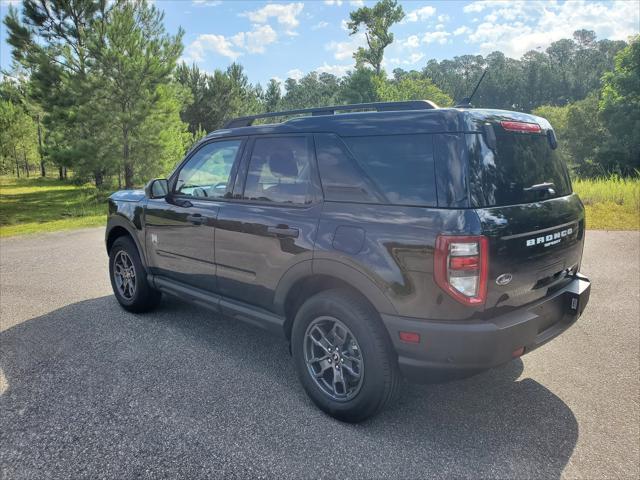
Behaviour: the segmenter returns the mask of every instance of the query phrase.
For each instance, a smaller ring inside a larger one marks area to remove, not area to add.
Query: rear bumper
[[[568,285],[539,301],[489,320],[475,320],[460,322],[445,322],[386,315],[382,315],[382,319],[389,333],[398,356],[399,368],[406,377],[413,381],[424,381],[462,377],[506,363],[514,358],[514,352],[523,347],[525,353],[532,351],[565,331],[580,317],[589,299],[591,283],[587,278],[578,275]],[[420,343],[404,343],[399,336],[400,331],[419,333]]]

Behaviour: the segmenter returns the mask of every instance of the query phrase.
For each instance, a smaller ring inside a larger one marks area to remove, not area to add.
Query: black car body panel
[[[565,165],[555,163],[552,142],[556,140],[551,127],[542,117],[498,110],[436,109],[430,110],[367,112],[294,118],[283,123],[217,130],[195,145],[168,179],[169,195],[153,199],[139,191],[114,193],[109,200],[107,247],[124,231],[135,240],[153,286],[237,318],[289,335],[291,307],[309,284],[342,285],[359,293],[377,310],[389,333],[403,371],[413,378],[433,369],[469,371],[491,367],[509,360],[517,348],[533,349],[565,330],[582,312],[588,300],[590,283],[579,275],[585,231],[584,207],[572,191]],[[486,297],[475,303],[463,303],[442,288],[437,277],[438,238],[484,238],[487,250]],[[396,148],[379,139],[398,140],[397,147],[412,165],[420,165],[423,153],[426,170],[404,169],[402,162],[389,171],[366,159],[368,149]],[[523,161],[535,166],[532,178],[552,176],[555,182],[521,185],[507,177]],[[188,180],[198,173],[198,154],[211,149],[208,184]],[[508,121],[538,126],[534,134],[508,131]],[[419,334],[419,342],[411,344],[399,340],[403,330]],[[278,170],[304,179],[304,183],[284,181]],[[395,187],[405,181],[414,189],[413,194]],[[418,174],[430,179],[422,193]],[[568,300],[575,297],[577,308],[566,307]],[[414,141],[425,148],[403,148]],[[354,166],[339,171],[340,162]],[[336,175],[330,186],[326,175]]]
[[[378,310],[382,313],[395,314],[411,317],[420,317],[428,313],[430,319],[459,319],[470,318],[476,312],[443,295],[433,282],[433,249],[436,235],[440,232],[455,234],[479,233],[481,227],[477,216],[473,210],[461,210],[398,206],[358,205],[356,213],[353,205],[327,202],[324,207],[318,233],[314,262],[324,259],[332,259],[343,263],[361,272],[375,283],[389,301],[392,311]]]
[[[577,277],[572,279],[560,289],[553,291],[546,297],[521,308],[483,320],[442,322],[387,315],[382,315],[383,322],[389,331],[397,353],[399,366],[405,377],[416,382],[441,380],[467,376],[505,363],[516,357],[540,347],[566,330],[579,318],[588,302],[590,293],[590,283],[587,278]],[[400,341],[398,332],[407,330],[417,332],[425,339],[424,343],[410,344]],[[570,308],[572,299],[579,299],[574,308]]]

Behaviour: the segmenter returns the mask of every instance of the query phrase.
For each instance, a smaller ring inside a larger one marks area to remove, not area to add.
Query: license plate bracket
[[[565,300],[565,311],[574,316],[580,316],[583,312],[589,299],[591,282],[585,277],[576,277],[576,281],[572,282],[572,283],[564,294]]]

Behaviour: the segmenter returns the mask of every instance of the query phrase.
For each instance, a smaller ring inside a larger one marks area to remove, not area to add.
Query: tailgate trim
[[[503,240],[507,240],[519,238],[537,234],[540,233],[561,228],[572,225],[578,224],[578,220],[574,220],[569,222],[538,230],[530,231],[523,233],[499,237]]]

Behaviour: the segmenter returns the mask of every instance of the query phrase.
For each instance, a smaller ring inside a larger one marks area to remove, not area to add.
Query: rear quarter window
[[[409,135],[393,135],[350,137],[343,137],[344,145],[334,136],[318,136],[317,145],[318,162],[326,200],[357,201],[375,203],[418,206],[434,206],[436,202],[436,195],[432,136],[427,134],[411,134]]]

